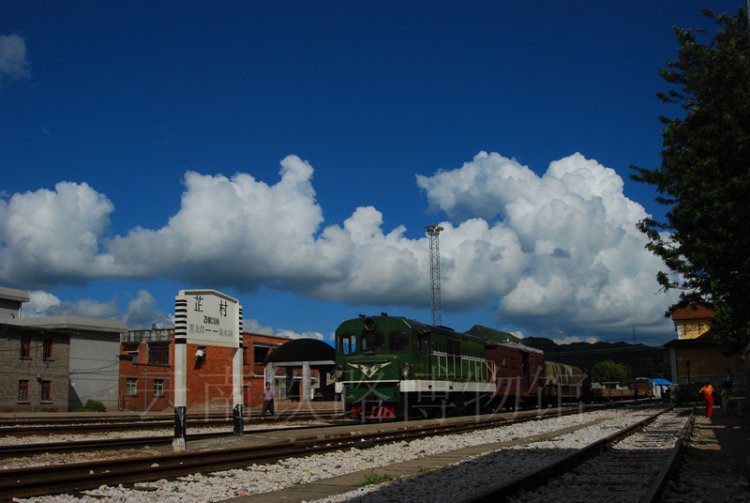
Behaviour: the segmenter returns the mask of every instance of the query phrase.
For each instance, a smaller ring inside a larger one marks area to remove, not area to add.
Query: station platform
[[[750,501],[750,413],[743,414],[724,415],[720,407],[714,409],[711,419],[706,417],[702,406],[696,408],[695,422],[692,434],[681,463],[677,486],[679,490],[677,495],[667,493],[667,501],[689,494],[691,501],[736,501],[738,497],[742,501]]]

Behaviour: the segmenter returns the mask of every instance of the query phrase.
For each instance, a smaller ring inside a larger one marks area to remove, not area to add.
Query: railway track
[[[83,451],[99,451],[119,449],[138,449],[146,446],[167,445],[171,444],[174,437],[170,435],[159,435],[159,436],[115,438],[103,438],[87,440],[0,445],[0,460],[14,456],[24,456],[28,457],[43,454]],[[188,434],[187,441],[192,442],[202,440],[221,438],[232,436],[231,429],[219,431]],[[319,428],[324,425],[317,424],[315,425],[282,427],[248,430],[246,434],[260,434],[270,432],[280,432],[290,430],[302,430]],[[350,422],[337,422],[329,425],[344,424],[350,424]]]
[[[97,418],[80,416],[68,418],[42,418],[4,419],[0,420],[0,436],[25,436],[42,434],[71,433],[81,433],[127,431],[157,429],[168,429],[174,427],[174,418],[170,416],[164,416],[159,418],[134,416],[109,416]],[[269,416],[261,419],[259,415],[246,417],[243,422],[247,425],[262,422],[278,422],[296,420],[327,419],[341,417],[341,411],[329,410],[311,411],[307,410],[278,413],[274,416]],[[202,427],[225,426],[231,427],[233,423],[233,418],[223,415],[195,416],[188,417],[187,424],[188,429]]]
[[[674,470],[681,451],[688,438],[693,422],[691,411],[669,409],[658,413],[576,451],[562,459],[488,490],[479,495],[467,500],[473,503],[503,501],[521,502],[530,501],[593,501],[596,495],[603,495],[602,501],[636,501],[644,503],[657,501],[666,481]]]
[[[30,457],[35,455],[68,452],[99,451],[119,449],[137,449],[149,446],[168,445],[172,443],[173,435],[162,435],[112,438],[102,438],[75,440],[70,440],[55,442],[31,442],[27,441],[17,444],[0,445],[0,459],[6,459],[12,457]],[[191,433],[189,427],[187,438],[188,442],[231,436],[231,423],[221,423],[211,422],[211,426],[226,424],[229,428],[223,431]],[[317,425],[280,427],[247,430],[244,434],[262,434],[268,432],[278,432],[290,430],[300,431],[308,429],[319,428],[326,425],[316,424]],[[49,433],[57,432],[56,426],[43,425],[44,429],[40,432],[37,427],[27,430],[23,429],[17,430],[25,436],[36,433]],[[344,426],[357,424],[356,421],[341,419],[336,415],[336,419],[330,420],[328,426]],[[570,409],[565,410],[551,409],[546,414],[560,415],[572,413]],[[529,411],[520,417],[525,421],[538,413]],[[159,423],[162,429],[170,429],[173,424]],[[100,428],[98,424],[96,431],[113,431],[107,428]],[[189,423],[190,428],[202,425],[193,423]],[[313,417],[302,417],[302,421]],[[64,432],[72,433],[68,427]],[[284,418],[275,420],[282,422]]]
[[[0,500],[4,501],[14,497],[26,497],[67,492],[75,492],[105,485],[130,484],[167,478],[174,478],[194,473],[217,471],[243,467],[253,463],[266,463],[288,457],[355,447],[359,449],[396,441],[408,441],[427,436],[457,433],[544,418],[579,413],[575,408],[564,412],[556,411],[541,416],[533,411],[528,413],[503,416],[496,415],[481,419],[474,417],[449,422],[431,421],[424,424],[400,423],[396,422],[378,425],[357,425],[361,430],[356,432],[346,428],[334,428],[327,433],[321,433],[258,445],[251,442],[249,446],[224,449],[194,451],[176,454],[163,454],[144,457],[131,457],[123,459],[38,466],[4,470],[0,471]]]

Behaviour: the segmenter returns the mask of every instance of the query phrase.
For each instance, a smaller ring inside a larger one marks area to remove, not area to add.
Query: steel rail
[[[659,500],[668,480],[672,477],[679,464],[679,462],[684,452],[695,424],[695,411],[693,410],[688,421],[679,434],[678,439],[667,460],[664,466],[652,483],[645,495],[639,501],[639,503],[655,503]]]
[[[0,471],[0,502],[14,497],[26,497],[90,489],[104,485],[123,484],[177,477],[195,473],[217,471],[241,467],[254,463],[270,462],[283,458],[352,447],[365,448],[384,443],[493,427],[580,413],[579,408],[562,410],[550,409],[512,415],[512,417],[493,415],[483,418],[474,417],[463,422],[423,424],[389,422],[382,424],[383,428],[373,431],[318,435],[269,444],[131,458],[18,468]]]
[[[529,473],[522,475],[500,485],[489,489],[465,501],[477,503],[504,501],[523,490],[535,488],[546,484],[553,478],[561,475],[571,470],[587,460],[600,454],[606,450],[612,445],[640,430],[657,419],[660,415],[673,410],[676,406],[671,406],[606,437],[592,443],[558,460]]]
[[[174,437],[170,435],[161,435],[159,436],[142,437],[110,438],[43,443],[33,443],[6,445],[0,445],[0,459],[7,458],[11,456],[31,456],[44,453],[102,450],[143,447],[149,445],[159,445],[172,443]],[[292,430],[299,431],[324,427],[325,425],[319,425],[296,426],[248,430],[244,434],[260,434],[272,432],[280,432]],[[206,439],[228,437],[233,435],[231,428],[223,431],[188,434],[186,440],[189,442]],[[346,422],[348,423],[332,423],[327,426],[337,426],[356,423]]]
[[[19,417],[11,416],[0,417],[0,429],[4,427],[31,425],[67,425],[76,424],[99,423],[106,421],[127,422],[147,422],[174,421],[174,415],[165,413],[149,414],[127,414],[102,412],[104,413],[87,413],[80,415],[73,413],[67,413],[63,416],[57,416],[47,417],[43,414],[35,416],[23,416]],[[277,416],[298,415],[332,415],[345,413],[340,409],[323,409],[315,410],[307,408],[277,410]],[[232,415],[230,410],[229,412],[197,412],[188,414],[188,420],[232,420]],[[245,419],[260,418],[261,408],[245,409]]]
[[[418,425],[410,423],[388,423],[376,431],[319,435],[269,444],[221,449],[110,460],[19,468],[0,471],[0,501],[15,497],[27,497],[90,489],[103,485],[124,484],[177,477],[195,473],[225,470],[245,466],[251,463],[270,462],[287,457],[354,447],[365,448],[380,444],[492,427],[547,418],[552,415],[527,414],[510,417],[493,416],[482,420],[473,419],[457,423]],[[559,412],[555,415],[566,415],[578,413],[578,409]]]
[[[7,458],[11,456],[31,456],[44,453],[83,451],[102,449],[110,450],[114,449],[142,447],[148,445],[164,445],[172,442],[173,437],[168,435],[132,438],[100,439],[66,441],[60,442],[32,443],[0,445],[0,459]],[[519,417],[523,420],[543,419],[555,415],[567,415],[578,412],[568,409],[562,410],[550,409],[550,413],[541,415],[536,411],[529,411]],[[226,437],[232,435],[231,430],[225,431],[187,434],[187,442],[205,439]],[[291,430],[301,430],[319,428],[323,425],[304,426],[250,430],[245,434],[253,434]],[[337,420],[327,426],[349,426],[359,424],[355,421],[345,421]],[[476,423],[470,423],[476,427],[480,427]],[[165,429],[172,425],[164,425]]]
[[[0,436],[21,435],[29,435],[49,433],[81,433],[99,431],[124,431],[146,429],[170,428],[174,426],[174,418],[167,418],[156,420],[128,422],[114,416],[99,419],[97,422],[85,422],[37,423],[39,426],[30,424],[26,425],[0,426]],[[277,422],[293,420],[307,420],[317,418],[328,418],[338,416],[338,411],[301,412],[281,414],[264,418],[257,416],[245,417],[243,421],[246,425],[261,422]],[[233,420],[224,416],[218,418],[188,417],[188,428],[233,425]]]

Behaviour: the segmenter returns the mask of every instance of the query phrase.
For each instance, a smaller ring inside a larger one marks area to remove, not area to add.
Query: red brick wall
[[[128,359],[122,359],[127,353],[121,343],[121,351],[119,387],[120,410],[151,411],[161,411],[173,405],[173,387],[172,382],[173,370],[171,365],[148,364],[148,344],[144,342],[138,345],[138,363],[134,363]],[[137,380],[136,395],[127,395],[127,383],[129,377]],[[164,385],[163,396],[154,396],[154,383],[156,379],[162,380]],[[172,344],[170,346],[170,362],[174,361]]]
[[[121,410],[152,411],[162,411],[173,406],[174,388],[173,384],[174,364],[174,344],[173,339],[170,343],[168,365],[148,364],[148,345],[144,342],[138,346],[138,363],[134,363],[128,359],[125,345],[121,344],[120,379],[119,386],[120,406]],[[188,343],[186,376],[187,386],[187,408],[211,408],[231,410],[233,405],[232,386],[232,365],[234,349],[229,348],[209,346],[205,348],[205,357],[198,362],[195,357],[198,345]],[[243,333],[243,343],[247,348],[243,365],[243,386],[247,391],[243,396],[246,408],[261,406],[264,383],[264,364],[254,364],[254,343],[270,346],[278,346],[289,341],[285,338],[256,334]],[[153,379],[164,379],[164,394],[161,398],[154,396]],[[131,397],[127,393],[127,378],[136,378],[138,386],[137,394]],[[283,369],[277,369],[277,375],[283,375]]]
[[[244,345],[249,349],[246,353],[247,357],[244,362],[244,386],[249,389],[249,403],[245,403],[245,407],[257,407],[262,405],[263,396],[263,392],[265,384],[263,374],[264,376],[265,364],[254,364],[255,352],[254,344],[260,344],[267,346],[279,346],[289,341],[289,339],[273,336],[244,333]],[[284,369],[276,369],[276,375],[284,375]]]

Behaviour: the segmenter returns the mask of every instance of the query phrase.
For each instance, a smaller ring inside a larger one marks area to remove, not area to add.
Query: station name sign
[[[176,298],[175,326],[177,335],[182,334],[186,337],[188,344],[195,344],[238,348],[240,340],[240,325],[241,307],[236,299],[214,290],[181,290]]]

